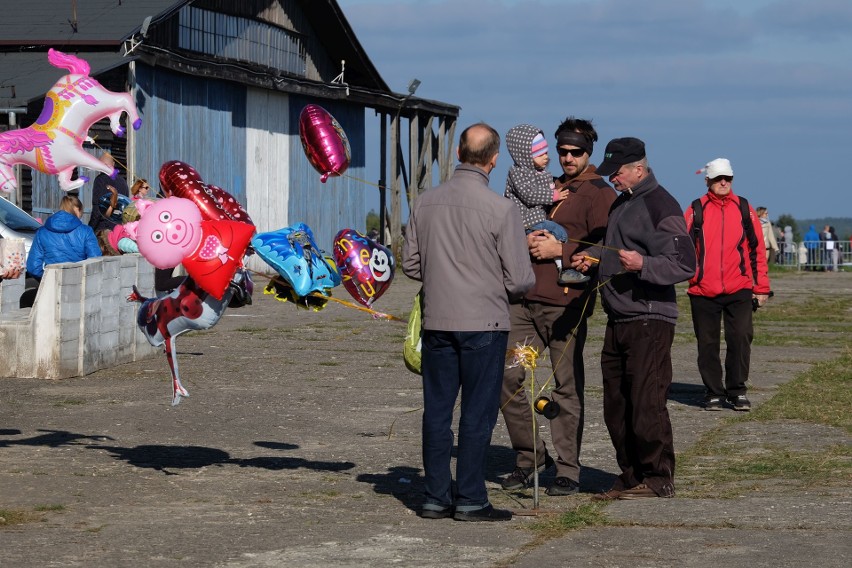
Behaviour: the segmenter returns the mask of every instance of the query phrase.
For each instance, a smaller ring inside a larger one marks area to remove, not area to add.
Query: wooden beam
[[[399,238],[401,235],[401,218],[402,214],[401,205],[402,175],[402,168],[405,164],[401,164],[399,148],[400,146],[400,118],[398,114],[393,117],[391,124],[391,173],[392,177],[391,182],[391,212],[390,221],[391,241],[390,245],[395,258],[401,259],[401,243]]]
[[[409,121],[409,173],[410,171],[409,179],[410,181],[407,193],[409,212],[413,205],[414,201],[419,194],[421,163],[419,159],[420,131],[420,117],[419,113],[412,116]]]
[[[387,210],[387,129],[388,113],[379,113],[381,122],[380,127],[380,167],[378,185],[379,183],[380,201],[380,213],[379,242],[386,245],[391,243],[386,242],[385,231],[388,225]]]

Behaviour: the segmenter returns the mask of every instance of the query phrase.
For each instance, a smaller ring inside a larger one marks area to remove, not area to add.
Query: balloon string
[[[306,295],[326,300],[330,300],[345,306],[369,313],[376,318],[402,322],[407,321],[393,315],[384,313],[340,299],[324,295],[318,292],[312,292]],[[257,275],[286,286],[292,287],[287,281],[277,276],[270,277],[265,274],[246,268],[248,272]]]
[[[343,177],[357,181],[376,187],[380,189],[387,189],[387,187],[382,185],[347,174],[337,174]]]
[[[330,300],[351,308],[357,309],[371,314],[375,317],[396,321],[405,321],[398,317],[390,314],[382,313],[363,306],[360,306],[351,302],[332,297],[333,296],[326,296],[317,292],[310,292],[309,296]]]
[[[126,164],[123,163],[110,153],[113,157],[113,160],[120,166],[124,169],[126,173],[129,173],[129,170]],[[91,144],[104,151],[105,152],[109,151],[98,144],[95,140],[98,136],[94,136],[96,137],[91,139]],[[142,179],[134,174],[133,177],[133,182]]]
[[[552,369],[553,369],[548,377],[540,387],[537,394],[533,392],[533,399],[537,398],[542,395],[549,384],[555,375],[555,369],[558,367],[566,353],[571,341],[575,339],[580,326],[587,317],[586,312],[593,294],[591,292],[595,292],[614,278],[626,272],[627,271],[620,271],[605,281],[598,283],[590,293],[586,297],[584,304],[580,311],[581,316],[576,326],[572,329],[567,338],[564,346],[555,362],[553,362],[553,353],[551,353]],[[525,389],[525,381],[519,389],[514,392],[500,407],[501,411],[518,395]],[[533,387],[530,391],[534,391]]]

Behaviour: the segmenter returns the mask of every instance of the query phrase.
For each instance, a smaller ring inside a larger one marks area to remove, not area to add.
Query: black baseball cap
[[[596,173],[604,177],[614,174],[622,165],[634,163],[642,159],[646,156],[644,142],[637,138],[629,137],[612,139],[606,146],[603,161],[597,168]]]

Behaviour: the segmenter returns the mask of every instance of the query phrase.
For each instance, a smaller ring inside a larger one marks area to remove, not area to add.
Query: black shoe
[[[704,410],[709,411],[719,411],[723,409],[722,398],[717,396],[710,396],[705,399],[704,406]]]
[[[571,479],[564,477],[557,477],[552,485],[546,489],[546,494],[550,496],[564,496],[577,494],[579,491],[579,484]]]
[[[524,468],[518,467],[508,476],[502,480],[501,485],[504,490],[511,490],[520,489],[526,487],[532,479],[534,474],[533,468]],[[538,467],[538,471],[542,472],[552,467],[555,463],[552,457],[546,453],[544,464]]]
[[[747,412],[751,410],[751,403],[745,395],[738,395],[733,397],[729,397],[728,401],[732,406],[735,411],[745,411]]]
[[[557,282],[560,286],[568,286],[574,284],[579,284],[587,282],[590,280],[590,276],[579,272],[573,269],[565,269],[560,272]]]
[[[447,507],[442,509],[422,509],[420,514],[421,518],[428,519],[442,519],[452,517],[454,513],[453,507]]]
[[[469,521],[473,522],[484,521],[508,521],[512,519],[513,514],[510,510],[496,509],[490,504],[484,508],[471,511],[456,511],[453,518],[458,521]]]

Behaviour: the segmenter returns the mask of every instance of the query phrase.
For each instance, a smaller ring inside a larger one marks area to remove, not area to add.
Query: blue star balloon
[[[314,291],[327,296],[329,290],[341,283],[341,277],[333,259],[327,256],[324,251],[317,246],[310,228],[305,223],[299,223],[274,231],[255,235],[251,242],[257,254],[289,283],[298,296],[305,296]]]

